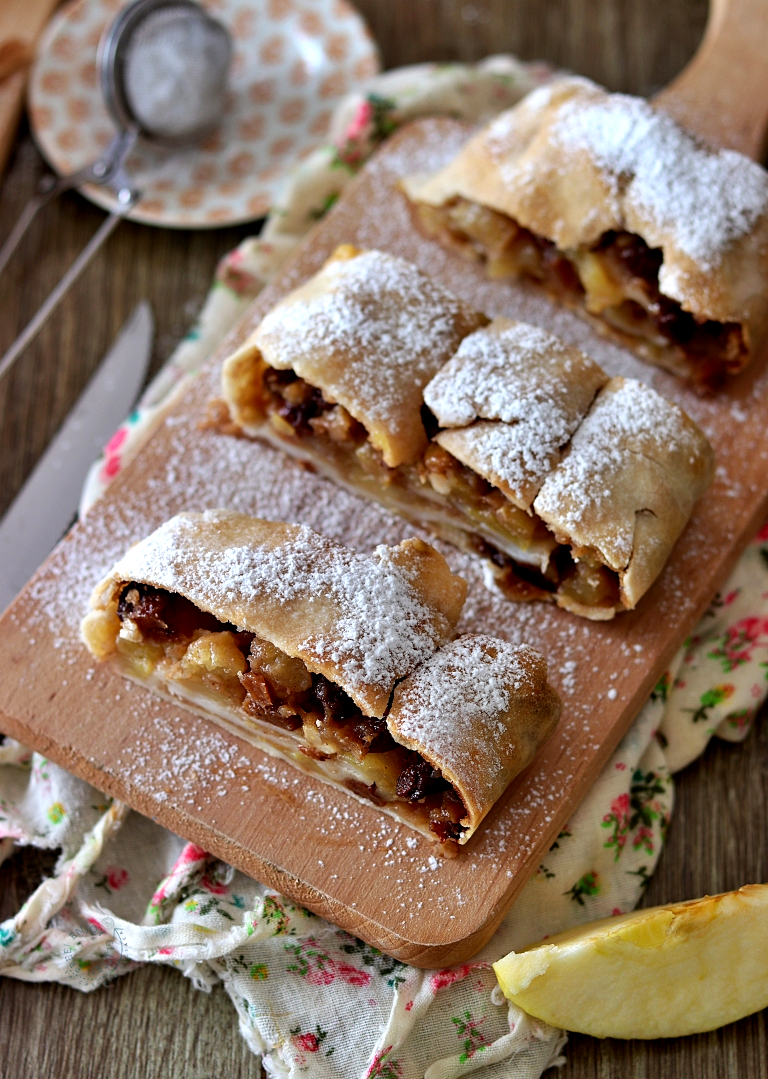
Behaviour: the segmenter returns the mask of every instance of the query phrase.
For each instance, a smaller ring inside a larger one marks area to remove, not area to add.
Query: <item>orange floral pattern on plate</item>
[[[129,159],[130,176],[145,195],[129,215],[134,220],[165,227],[206,228],[248,221],[267,213],[288,170],[321,142],[327,131],[331,110],[340,96],[379,71],[377,50],[361,17],[346,0],[273,0],[248,9],[240,0],[202,0],[204,6],[232,32],[234,50],[228,107],[219,130],[196,147],[173,153],[141,141]],[[29,94],[33,132],[41,150],[57,172],[71,171],[90,163],[103,151],[115,129],[103,103],[96,73],[96,52],[100,35],[125,0],[72,0],[59,10],[46,29],[30,79]],[[115,209],[116,201],[110,190],[88,185],[82,193],[105,209]]]

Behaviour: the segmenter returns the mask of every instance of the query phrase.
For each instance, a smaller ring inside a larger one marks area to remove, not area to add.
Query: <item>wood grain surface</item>
[[[197,995],[177,972],[143,970],[129,976],[114,987],[85,997],[59,986],[29,986],[0,980],[0,1035],[4,1073],[19,1079],[48,1075],[71,1079],[105,1075],[247,1079],[258,1074],[256,1063],[243,1048],[227,999]],[[670,80],[692,55],[705,25],[706,3],[696,0],[478,0],[471,4],[442,0],[359,0],[390,66],[425,59],[471,59],[509,48],[527,58],[542,57],[602,81],[613,88],[649,94]],[[0,392],[0,509],[8,504],[138,297],[152,299],[159,324],[154,366],[163,361],[199,306],[218,257],[251,229],[199,234],[166,233],[124,225]],[[766,877],[763,825],[768,809],[768,737],[758,727],[742,747],[716,743],[678,778],[676,809],[668,845],[645,897],[649,905],[733,888]],[[768,1074],[768,1043],[764,1013],[710,1035],[662,1043],[619,1043],[572,1036],[562,1076],[572,1079],[700,1077],[706,1079],[735,1074],[750,1079]],[[3,283],[0,346],[8,344],[103,216],[72,195],[50,210]],[[0,197],[0,239],[5,235],[31,190],[41,166],[28,137],[22,134]],[[0,870],[0,918],[8,915],[40,878],[40,855],[22,851]]]

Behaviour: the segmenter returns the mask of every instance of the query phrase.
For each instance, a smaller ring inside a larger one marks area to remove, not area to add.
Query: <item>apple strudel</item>
[[[573,613],[596,620],[610,619],[617,611],[633,609],[656,578],[713,474],[713,454],[704,434],[683,411],[637,380],[609,377],[587,357],[538,328],[498,318],[463,341],[456,354],[425,389],[425,400],[440,427],[424,460],[430,483],[454,502],[462,498],[462,485],[479,476],[529,520],[533,541],[523,553],[496,543],[492,558],[494,576],[504,591],[511,592],[523,568],[538,560],[537,573],[526,572],[527,584]]]
[[[364,557],[302,527],[256,519],[226,510],[176,516],[127,552],[97,586],[80,631],[92,655],[112,661],[120,672],[163,696],[176,699],[308,773],[377,806],[451,850],[467,841],[510,780],[524,768],[559,720],[560,700],[546,681],[546,661],[532,649],[477,635],[452,640],[467,588],[432,547],[415,538]]]
[[[317,468],[322,473],[462,547],[486,557],[495,582],[509,598],[548,600],[589,619],[609,619],[618,611],[632,609],[659,572],[712,473],[712,452],[704,435],[680,409],[634,380],[611,379],[587,356],[536,327],[499,319],[463,335],[448,357],[443,349],[439,369],[407,405],[413,436],[408,440],[401,422],[397,436],[419,452],[393,466],[380,446],[393,446],[379,413],[373,413],[366,371],[385,368],[393,337],[384,318],[362,347],[353,333],[349,346],[344,342],[345,299],[336,300],[335,281],[322,272],[272,310],[241,348],[224,363],[222,381],[228,421],[248,436],[261,438]],[[315,352],[311,366],[285,367],[294,353],[303,357],[304,329],[320,299],[327,319],[337,327],[332,360]],[[411,394],[423,368],[409,374],[407,357],[402,355],[398,372]],[[342,363],[347,376],[345,404],[338,403],[335,366]],[[374,262],[348,248],[345,266],[365,258],[370,272]],[[577,494],[561,479],[574,475]],[[311,402],[309,417],[294,402]],[[282,368],[271,367],[276,355]]]
[[[525,276],[541,284],[553,298],[584,315],[599,329],[650,362],[685,377],[702,389],[713,389],[747,364],[765,328],[768,306],[768,175],[759,165],[732,150],[713,152],[700,145],[670,118],[641,99],[609,93],[584,78],[571,77],[537,89],[471,139],[453,161],[434,174],[407,177],[401,184],[422,230],[468,258],[485,262],[490,277]]]

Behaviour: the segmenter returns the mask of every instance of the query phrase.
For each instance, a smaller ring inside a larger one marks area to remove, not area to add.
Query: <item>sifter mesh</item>
[[[186,140],[203,133],[217,122],[222,112],[230,53],[229,41],[223,29],[187,5],[164,7],[151,12],[133,29],[125,53],[122,78],[127,103],[143,131],[152,136],[172,140]]]

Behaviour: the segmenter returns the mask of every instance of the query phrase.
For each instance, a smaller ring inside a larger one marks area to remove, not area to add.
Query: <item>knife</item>
[[[82,486],[91,465],[133,405],[143,382],[151,354],[154,326],[151,307],[143,300],[134,310],[83,392],[23,486],[0,523],[0,613],[4,610],[49,553],[71,523],[77,511]]]

